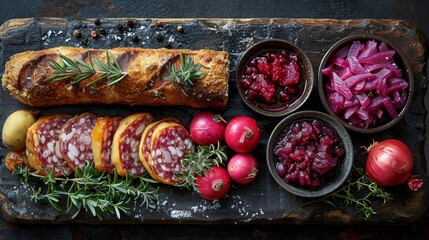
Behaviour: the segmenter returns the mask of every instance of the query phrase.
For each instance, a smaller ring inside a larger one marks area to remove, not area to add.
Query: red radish
[[[250,117],[246,116],[238,116],[229,121],[225,129],[225,140],[227,145],[233,150],[239,153],[245,153],[250,152],[256,148],[259,143],[261,136],[260,131],[258,125],[254,119]]]
[[[380,186],[395,186],[406,182],[410,177],[413,167],[414,160],[412,152],[406,144],[396,139],[388,139],[377,143],[377,142],[369,147],[368,158],[366,162],[366,170],[368,177]]]
[[[195,115],[190,124],[190,135],[194,142],[200,145],[206,145],[215,144],[219,141],[222,141],[224,137],[225,127],[226,123],[220,115],[209,112],[200,112],[199,114]]]
[[[231,185],[231,181],[229,176],[227,170],[221,167],[217,166],[213,166],[211,170],[203,175],[198,175],[195,183],[198,190],[199,195],[204,198],[208,200],[216,200],[226,195],[229,190]]]
[[[252,155],[248,153],[239,153],[235,155],[230,159],[230,160],[227,167],[228,173],[233,181],[239,184],[247,184],[253,181],[255,178],[257,174],[258,170],[258,166],[256,158]]]

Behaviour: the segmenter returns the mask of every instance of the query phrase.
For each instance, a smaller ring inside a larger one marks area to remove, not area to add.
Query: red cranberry
[[[278,173],[280,177],[282,177],[286,174],[286,170],[283,164],[277,164],[276,167],[277,173]]]
[[[251,67],[246,67],[245,71],[244,72],[245,75],[251,75],[253,72],[253,68]]]
[[[250,87],[254,81],[251,78],[247,77],[245,78],[243,78],[240,83],[241,83],[241,86],[246,89],[250,88]]]
[[[294,86],[292,85],[288,86],[285,87],[287,94],[292,95],[296,94],[299,90]]]
[[[278,55],[275,53],[269,53],[268,56],[268,60],[270,63],[274,62],[274,60],[278,59]]]
[[[290,95],[289,95],[284,92],[280,92],[280,96],[281,100],[285,102],[290,100],[291,99]]]

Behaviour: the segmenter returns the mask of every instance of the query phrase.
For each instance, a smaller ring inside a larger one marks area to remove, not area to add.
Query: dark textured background
[[[349,19],[374,18],[393,19],[405,19],[414,22],[423,32],[425,36],[429,37],[429,19],[428,15],[429,1],[385,1],[363,0],[354,2],[350,1],[333,0],[327,1],[236,1],[232,0],[226,1],[127,1],[114,0],[66,1],[33,1],[29,0],[15,1],[8,1],[2,0],[0,6],[0,25],[11,18],[38,17],[59,17],[73,19],[92,17],[171,18],[257,18],[261,17],[274,18],[326,18]],[[290,225],[181,225],[37,225],[11,225],[0,218],[0,239],[137,239],[141,238],[150,239],[429,239],[429,212],[423,218],[409,225],[393,226],[346,226],[306,225],[302,226]]]

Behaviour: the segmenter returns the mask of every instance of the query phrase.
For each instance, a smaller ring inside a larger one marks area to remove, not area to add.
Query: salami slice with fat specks
[[[68,120],[72,118],[72,115],[62,114],[54,114],[56,115],[44,116],[37,120],[27,131],[26,144],[26,155],[29,166],[42,174],[46,174],[47,173],[43,170],[54,171],[56,176],[67,175],[73,172],[64,159],[60,151],[59,135],[63,126]]]
[[[92,148],[94,160],[94,164],[96,169],[101,172],[113,173],[115,167],[113,164],[111,157],[113,138],[116,131],[120,123],[123,118],[119,117],[98,117],[95,126],[92,131],[91,135],[92,143]]]
[[[92,144],[91,139],[91,133],[94,127],[97,118],[94,114],[90,113],[84,113],[74,117],[65,123],[61,130],[59,138],[60,144],[60,149],[61,153],[69,166],[74,170],[78,168],[83,169],[85,160],[91,163],[93,162]]]
[[[162,123],[169,123],[167,122],[176,123],[181,123],[181,122],[178,118],[172,117],[168,117],[155,122],[151,123],[147,126],[143,132],[140,143],[139,150],[139,156],[140,160],[148,173],[156,180],[163,183],[163,179],[158,178],[158,176],[152,171],[154,171],[151,166],[148,162],[150,157],[151,147],[151,142],[154,131],[157,126]]]
[[[151,140],[151,150],[148,162],[149,166],[153,170],[154,178],[163,183],[171,185],[179,182],[180,180],[175,177],[176,172],[177,173],[183,172],[184,169],[181,164],[181,160],[188,155],[189,151],[194,151],[194,145],[188,132],[184,126],[177,123],[168,122],[159,124],[154,130]]]
[[[154,120],[153,116],[149,113],[136,113],[125,118],[120,122],[119,126],[114,135],[112,147],[112,155],[111,157],[114,165],[117,171],[120,176],[124,176],[128,173],[134,176],[142,176],[146,172],[144,167],[139,158],[139,147],[142,134],[148,124],[152,123]]]

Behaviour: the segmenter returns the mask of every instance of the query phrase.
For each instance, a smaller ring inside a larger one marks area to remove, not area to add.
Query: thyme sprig
[[[115,84],[123,79],[128,73],[121,70],[120,66],[116,58],[106,49],[106,63],[104,63],[96,56],[92,57],[89,51],[88,56],[89,61],[86,64],[81,58],[75,58],[75,61],[66,56],[62,54],[59,54],[60,62],[57,62],[50,58],[50,66],[53,71],[53,75],[45,80],[45,82],[53,82],[62,81],[68,79],[72,79],[68,86],[73,86],[78,84],[84,80],[89,78],[95,75],[102,75],[94,80],[86,84],[86,86],[89,86],[100,81],[104,79],[108,79],[106,85],[109,86]]]
[[[179,69],[175,64],[168,64],[167,68],[170,74],[164,79],[173,81],[175,87],[177,83],[184,85],[188,84],[192,86],[194,85],[194,80],[199,80],[207,74],[206,72],[200,72],[199,70],[206,67],[199,63],[195,64],[189,53],[187,55],[187,59],[180,51],[180,65]]]
[[[376,214],[371,204],[377,198],[382,200],[383,205],[392,200],[391,194],[387,192],[382,188],[368,178],[363,168],[353,166],[353,170],[351,174],[344,185],[339,189],[328,195],[322,198],[300,205],[305,206],[313,203],[322,201],[324,203],[330,205],[334,207],[338,207],[342,204],[344,204],[346,208],[348,206],[354,206],[356,212],[365,216],[365,219],[368,219],[371,215]]]
[[[38,186],[30,186],[28,193],[31,201],[43,203],[48,203],[58,211],[63,211],[60,202],[66,199],[66,212],[75,211],[72,218],[76,217],[79,212],[83,210],[90,213],[94,216],[101,219],[114,214],[119,220],[122,213],[129,215],[130,211],[129,204],[131,200],[140,201],[140,206],[151,207],[155,207],[159,188],[155,188],[152,184],[157,182],[152,179],[146,178],[141,178],[135,179],[129,175],[124,178],[118,176],[116,171],[112,174],[101,173],[94,168],[93,164],[86,162],[84,168],[76,170],[73,177],[61,176],[63,177],[55,177],[55,171],[46,171],[47,175],[41,175],[36,172],[32,172],[25,166],[15,169],[13,175],[21,175],[21,183],[28,183],[31,179],[42,180],[46,186],[42,187]]]
[[[211,144],[207,146],[198,146],[196,151],[190,152],[181,162],[182,166],[186,169],[183,172],[175,175],[181,181],[174,186],[183,187],[190,190],[198,191],[195,184],[196,175],[201,175],[206,172],[213,168],[214,165],[218,166],[227,160],[226,148],[219,143],[217,145]]]

